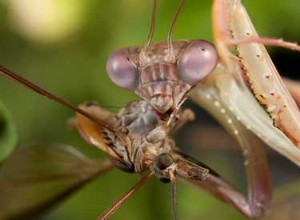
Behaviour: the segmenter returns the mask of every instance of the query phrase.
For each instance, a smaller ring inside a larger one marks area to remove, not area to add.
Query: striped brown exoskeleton
[[[229,203],[247,217],[259,217],[269,212],[271,196],[271,182],[265,155],[259,137],[293,161],[299,164],[297,148],[293,148],[297,141],[297,134],[287,135],[298,125],[292,121],[278,121],[272,105],[280,104],[280,108],[293,109],[295,105],[285,90],[281,90],[272,84],[271,89],[282,99],[274,100],[269,97],[261,99],[262,92],[256,87],[262,86],[266,90],[265,86],[268,82],[255,80],[267,64],[273,66],[261,43],[299,49],[296,45],[272,39],[266,39],[258,37],[240,1],[234,0],[215,0],[213,6],[213,24],[215,39],[215,46],[205,40],[172,41],[171,35],[175,21],[185,1],[181,0],[177,11],[170,28],[167,42],[152,44],[152,38],[154,31],[156,0],[154,2],[152,21],[147,43],[143,46],[119,49],[110,56],[107,63],[107,71],[112,81],[119,86],[133,91],[140,96],[140,100],[128,104],[116,114],[109,112],[92,102],[83,103],[77,107],[34,84],[0,65],[1,75],[19,83],[75,111],[77,116],[71,122],[85,140],[106,153],[109,160],[90,160],[70,148],[36,148],[32,146],[18,150],[2,166],[0,172],[0,205],[2,209],[0,217],[6,219],[30,216],[38,212],[65,197],[88,181],[114,167],[126,172],[145,174],[130,190],[97,219],[107,219],[136,191],[153,175],[163,182],[172,183],[173,206],[175,218],[177,218],[175,201],[177,179],[181,179],[209,192],[222,201]],[[249,185],[248,198],[242,194],[208,166],[186,155],[179,150],[171,136],[174,131],[178,129],[186,122],[193,119],[194,115],[190,110],[181,110],[180,107],[190,94],[193,100],[209,111],[238,141],[243,151]],[[34,198],[12,205],[13,201],[23,201],[23,193],[29,193],[24,182],[50,180],[63,184],[60,189],[50,194],[41,194],[39,199]],[[34,162],[37,155],[44,163],[45,167],[52,165],[58,168],[51,172],[39,172],[41,168],[34,168]],[[284,111],[285,117],[292,117],[293,111]],[[253,57],[262,58],[266,62],[257,63]],[[246,33],[246,36],[239,36],[239,33]],[[250,67],[257,68],[253,71]],[[265,106],[266,112],[261,105]]]

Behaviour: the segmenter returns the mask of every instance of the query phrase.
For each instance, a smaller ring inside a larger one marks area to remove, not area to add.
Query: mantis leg
[[[250,133],[247,135],[248,141],[244,139],[243,154],[245,158],[245,165],[247,173],[248,185],[248,197],[241,193],[215,172],[210,169],[207,177],[203,180],[184,179],[193,184],[194,186],[199,187],[209,192],[217,198],[224,202],[231,204],[247,217],[259,217],[270,212],[271,194],[271,180],[265,153],[261,145],[260,140]],[[185,156],[186,159],[193,160]]]
[[[215,0],[213,7],[213,27],[215,42],[220,58],[219,64],[217,68],[210,78],[218,78],[223,80],[216,79],[214,83],[218,88],[220,96],[229,109],[241,120],[243,124],[247,127],[272,148],[292,161],[299,166],[300,164],[300,153],[299,149],[300,143],[300,114],[299,109],[271,60],[268,53],[264,47],[263,40],[254,42],[250,38],[263,39],[257,33],[247,13],[240,0]],[[230,41],[235,41],[235,53],[232,53]],[[231,86],[225,80],[236,81]],[[224,72],[224,77],[220,77],[220,72]]]
[[[270,177],[269,173],[265,173],[268,169],[265,158],[266,158],[262,151],[257,147],[253,148],[257,148],[248,154],[249,163],[246,165],[248,180],[248,197],[245,196],[213,170],[209,168],[205,165],[194,160],[194,159],[180,153],[179,153],[184,159],[181,160],[188,160],[189,163],[193,162],[195,166],[200,166],[205,168],[209,170],[205,180],[193,179],[185,178],[181,176],[184,180],[199,188],[209,192],[218,199],[222,201],[230,204],[246,216],[251,218],[255,218],[260,217],[266,214],[270,211],[271,191],[271,186]],[[257,160],[253,159],[253,158],[261,157]],[[250,163],[250,159],[249,157],[253,157]]]
[[[204,181],[187,179],[189,182],[198,187],[202,188],[211,193],[219,199],[232,205],[245,215],[249,217],[258,217],[270,212],[271,194],[271,178],[265,153],[262,147],[262,141],[249,130],[242,122],[237,114],[233,113],[229,103],[225,103],[226,99],[222,99],[219,89],[216,86],[215,78],[213,77],[205,82],[198,84],[191,94],[192,99],[215,117],[237,141],[242,150],[243,155],[245,159],[245,166],[247,174],[248,186],[248,196],[246,197],[221,177],[213,171],[209,172],[208,176]],[[244,108],[241,104],[240,108]]]
[[[300,82],[298,81],[285,78],[284,79],[285,85],[286,85],[289,91],[296,103],[299,109],[300,107]]]
[[[220,44],[226,45],[226,47],[234,45],[244,44],[251,43],[258,43],[266,45],[275,46],[286,48],[291,50],[300,51],[300,46],[296,43],[286,41],[280,38],[279,39],[273,38],[262,37],[252,33],[248,32],[247,28],[243,27],[243,24],[239,18],[244,17],[247,23],[251,24],[251,20],[248,16],[246,11],[241,3],[241,0],[214,0],[212,12],[213,20],[213,31],[215,40],[220,48],[222,47]],[[244,35],[232,36],[229,32],[237,29],[236,28],[244,31]],[[238,20],[236,17],[239,17]]]

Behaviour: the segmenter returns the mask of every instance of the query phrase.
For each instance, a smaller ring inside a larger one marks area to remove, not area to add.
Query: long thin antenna
[[[185,2],[185,0],[180,0],[180,2],[177,9],[175,14],[173,18],[169,29],[167,38],[168,46],[169,54],[170,52],[172,56],[173,54],[172,37],[172,35],[174,27],[175,24],[179,14],[182,9]]]
[[[22,77],[12,71],[1,65],[0,66],[0,75],[2,75],[7,78],[18,83],[27,88],[29,88],[37,93],[50,99],[72,110],[81,114],[90,119],[96,123],[101,125],[102,126],[108,127],[105,122],[104,122],[88,113],[87,112],[82,110],[76,106],[69,102],[47,91],[33,83]]]
[[[177,198],[176,193],[176,182],[175,182],[173,183],[172,184],[172,190],[171,188],[172,192],[172,206],[173,210],[174,220],[178,220],[177,206],[176,201],[176,196]]]
[[[155,28],[156,14],[156,5],[157,1],[156,0],[152,0],[153,5],[152,10],[151,22],[149,32],[147,39],[147,44],[146,42],[145,48],[149,47],[151,45],[153,38]]]
[[[127,201],[127,199],[141,187],[153,174],[151,171],[150,173],[149,173],[141,178],[132,188],[119,199],[118,199],[116,203],[113,204],[113,205],[97,218],[97,220],[106,220],[126,201]]]

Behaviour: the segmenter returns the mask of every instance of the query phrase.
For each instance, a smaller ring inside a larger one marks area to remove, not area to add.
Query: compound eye
[[[131,59],[127,50],[127,49],[123,48],[125,49],[120,49],[114,52],[109,58],[106,65],[106,69],[109,76],[112,81],[117,85],[121,87],[126,89],[133,90],[137,87],[138,83],[138,73],[137,68],[133,61]]]
[[[191,85],[195,85],[196,84],[214,70],[218,62],[218,55],[216,50],[214,46],[210,43],[206,41],[200,40],[196,40],[191,42],[185,50],[182,55],[177,62],[177,67],[178,73],[181,79],[185,82]]]
[[[164,170],[169,167],[174,163],[174,159],[173,158],[170,154],[166,153],[162,153],[158,155],[156,159],[156,165],[160,170]]]

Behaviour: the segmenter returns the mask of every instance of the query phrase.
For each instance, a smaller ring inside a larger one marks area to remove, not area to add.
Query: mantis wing
[[[0,219],[24,219],[38,214],[60,201],[81,187],[86,183],[98,176],[110,170],[112,166],[110,162],[106,160],[91,160],[87,158],[82,154],[70,146],[62,145],[49,145],[36,144],[24,147],[19,149],[8,159],[4,163],[0,169],[0,204],[1,210],[0,215]]]

